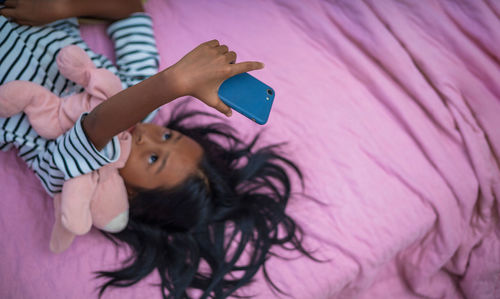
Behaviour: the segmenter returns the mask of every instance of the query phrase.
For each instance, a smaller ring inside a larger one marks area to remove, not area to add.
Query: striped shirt
[[[10,22],[0,15],[0,84],[15,80],[24,80],[39,84],[59,96],[64,96],[83,91],[82,87],[68,80],[59,73],[56,62],[56,56],[61,48],[68,45],[76,45],[82,48],[98,68],[105,68],[119,77],[125,89],[157,73],[159,60],[150,17],[143,13],[136,13],[125,19],[115,22],[106,29],[115,46],[116,66],[104,56],[91,51],[81,38],[76,18],[62,20],[40,27],[23,26]],[[88,139],[83,131],[80,118],[71,129],[54,140],[47,140],[37,134],[30,125],[26,114],[20,113],[8,118],[0,118],[0,150],[6,151],[13,147],[17,148],[18,154],[36,174],[41,181],[43,186],[50,195],[61,192],[64,181],[93,171],[116,160],[120,154],[119,143],[116,136],[99,152]]]

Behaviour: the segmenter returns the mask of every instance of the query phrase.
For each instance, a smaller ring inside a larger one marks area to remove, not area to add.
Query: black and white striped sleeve
[[[81,119],[86,113],[85,112],[75,124],[74,127],[56,139],[44,154],[44,160],[50,162],[49,169],[57,169],[62,173],[65,180],[94,171],[107,164],[116,161],[120,155],[120,146],[117,137],[114,137],[102,150],[98,151],[87,137],[82,128]],[[50,182],[50,176],[46,179]]]
[[[113,138],[102,150],[98,151],[87,137],[83,130],[81,122],[82,118],[86,113],[82,115],[72,128],[65,133],[54,140],[45,139],[39,136],[32,128],[29,124],[26,114],[22,113],[6,119],[0,118],[0,150],[8,150],[11,146],[15,146],[18,150],[18,154],[37,175],[46,191],[51,195],[61,192],[65,181],[96,170],[103,166],[116,161],[120,155],[120,145],[117,137]]]
[[[107,31],[114,44],[117,65],[120,79],[129,86],[134,85],[158,72],[159,64],[159,56],[154,35],[152,19],[146,13],[134,13],[128,18],[115,22],[108,27]]]

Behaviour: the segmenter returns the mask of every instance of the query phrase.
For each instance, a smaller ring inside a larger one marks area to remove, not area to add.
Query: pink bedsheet
[[[265,142],[289,141],[288,153],[306,172],[308,193],[325,202],[326,206],[299,200],[290,202],[289,211],[306,230],[306,246],[314,250],[317,257],[329,259],[328,263],[316,263],[303,257],[289,262],[274,258],[269,261],[270,274],[278,286],[298,298],[500,298],[500,231],[498,222],[500,185],[500,2],[492,0],[407,1],[291,1],[287,0],[261,1],[172,1],[150,0],[146,7],[153,17],[163,67],[167,67],[201,42],[216,38],[238,53],[238,60],[256,59],[265,62],[266,68],[253,74],[275,88],[277,96],[264,137]],[[12,152],[0,153],[0,298],[94,298],[98,282],[91,272],[115,267],[127,254],[126,250],[118,250],[96,231],[77,239],[69,250],[60,255],[50,254],[48,244],[53,217],[51,201],[35,177]],[[104,298],[161,298],[154,274],[134,287],[106,291]],[[112,53],[101,26],[86,26],[83,32],[90,45],[103,53]],[[262,298],[276,297],[259,274],[257,281],[240,292]],[[229,121],[246,137],[262,128],[235,114]],[[163,119],[170,109],[166,106],[158,118]],[[205,108],[194,101],[195,108]]]

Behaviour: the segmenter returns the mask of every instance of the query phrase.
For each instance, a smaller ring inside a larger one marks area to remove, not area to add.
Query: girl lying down
[[[71,2],[71,6],[65,6],[63,1],[7,1],[0,11],[0,85],[17,80],[34,82],[58,96],[66,96],[81,91],[82,87],[62,76],[56,62],[56,55],[66,46],[75,45],[84,50],[96,67],[106,69],[120,79],[123,90],[81,115],[73,126],[59,137],[52,139],[42,138],[32,126],[24,112],[0,119],[0,149],[6,151],[13,147],[39,178],[46,191],[51,195],[60,194],[64,181],[95,171],[117,159],[120,145],[115,136],[124,131],[130,131],[132,136],[130,154],[119,174],[123,178],[130,206],[128,224],[122,232],[108,234],[111,240],[125,242],[134,250],[132,261],[119,270],[99,272],[107,281],[100,289],[100,295],[110,286],[123,287],[133,285],[157,269],[161,277],[161,291],[164,297],[185,299],[189,288],[200,289],[201,297],[225,298],[249,282],[262,265],[265,274],[265,263],[275,245],[296,250],[309,257],[314,258],[302,247],[300,227],[284,212],[291,195],[290,171],[302,178],[297,165],[278,153],[278,144],[255,150],[256,137],[248,144],[239,139],[231,128],[224,124],[187,125],[188,120],[207,113],[176,109],[166,127],[148,123],[156,109],[183,96],[190,95],[229,117],[232,111],[217,96],[218,88],[224,80],[234,75],[263,68],[260,62],[236,62],[236,53],[215,40],[201,44],[169,68],[158,72],[158,56],[150,17],[144,13],[140,2],[116,0],[103,2],[81,0]],[[116,51],[116,66],[105,57],[92,52],[81,39],[76,18],[62,19],[81,15],[105,18],[114,21],[107,29]],[[40,27],[30,26],[53,22]],[[244,249],[248,256],[242,261]],[[228,243],[234,245],[229,251]]]

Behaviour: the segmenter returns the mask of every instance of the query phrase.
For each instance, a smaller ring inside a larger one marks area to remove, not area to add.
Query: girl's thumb
[[[218,103],[214,108],[228,117],[230,117],[232,115],[232,111],[230,107],[225,104],[219,99],[218,98]]]

